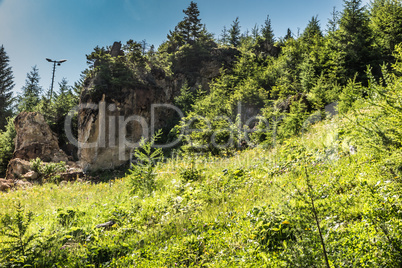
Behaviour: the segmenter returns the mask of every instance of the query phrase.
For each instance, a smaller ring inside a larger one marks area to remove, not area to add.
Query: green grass
[[[34,216],[28,230],[28,235],[37,233],[40,237],[31,242],[35,247],[24,257],[15,250],[1,259],[0,267],[16,267],[28,264],[39,267],[254,267],[325,267],[322,247],[309,196],[314,200],[319,222],[331,267],[396,267],[401,265],[401,219],[400,178],[391,174],[378,159],[363,151],[351,156],[348,151],[348,138],[338,135],[343,122],[335,118],[315,124],[305,135],[290,139],[272,149],[253,148],[225,157],[208,157],[198,156],[187,159],[170,159],[157,165],[156,191],[142,198],[129,193],[129,178],[120,178],[97,184],[78,183],[63,185],[50,184],[36,185],[29,189],[0,194],[0,215],[16,215],[15,206],[20,202],[25,211],[33,212]],[[188,170],[192,164],[199,175],[188,181],[182,179],[183,170]],[[107,230],[94,227],[98,224],[113,220],[117,223]],[[1,242],[10,241],[10,237],[2,235]],[[0,249],[10,248],[6,243],[0,243]]]

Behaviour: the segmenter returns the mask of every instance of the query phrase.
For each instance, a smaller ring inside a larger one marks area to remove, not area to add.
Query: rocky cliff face
[[[127,162],[130,158],[130,154],[140,141],[141,137],[148,137],[159,129],[168,129],[174,125],[181,113],[172,107],[174,103],[174,97],[178,95],[182,86],[185,82],[194,89],[200,86],[205,90],[209,90],[209,84],[211,80],[219,75],[222,66],[231,64],[238,53],[238,50],[210,48],[202,57],[182,57],[178,57],[173,60],[173,75],[167,76],[163,70],[150,65],[148,72],[138,73],[132,77],[131,85],[111,89],[110,85],[99,73],[86,78],[80,101],[83,106],[79,109],[79,128],[78,133],[79,149],[78,154],[81,165],[85,170],[111,169]],[[110,52],[111,57],[117,57],[123,55],[120,43],[115,43]]]
[[[15,150],[12,158],[7,167],[6,178],[9,181],[14,181],[16,184],[18,180],[24,179],[30,181],[34,181],[38,179],[38,174],[31,170],[31,164],[29,161],[33,159],[39,158],[44,162],[52,162],[56,163],[63,161],[68,164],[66,168],[67,171],[62,174],[60,174],[62,179],[71,177],[71,173],[76,176],[82,176],[82,170],[74,163],[67,160],[69,160],[67,156],[59,147],[57,137],[52,131],[42,115],[36,112],[22,112],[15,118],[14,122],[16,131],[15,146]]]

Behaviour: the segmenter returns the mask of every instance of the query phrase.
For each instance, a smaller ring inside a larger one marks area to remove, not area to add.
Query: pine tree
[[[178,30],[179,32],[182,36],[185,42],[188,43],[191,41],[195,41],[199,38],[201,34],[203,29],[203,25],[199,16],[200,13],[197,4],[192,1],[187,9],[183,10],[183,12],[186,16],[184,17],[183,21],[179,22],[178,26]]]
[[[39,104],[40,100],[40,96],[42,92],[42,88],[39,84],[40,78],[37,67],[33,66],[31,72],[27,73],[27,78],[25,82],[25,84],[22,89],[22,93],[18,98],[18,112],[27,111],[33,111],[35,107]]]
[[[257,24],[254,24],[256,25],[252,28],[251,33],[254,40],[256,40],[260,35],[260,30]]]
[[[287,34],[285,35],[284,40],[286,41],[290,39],[293,39],[293,34],[290,29],[289,27],[287,30]]]
[[[190,5],[186,10],[182,11],[187,15],[186,19],[189,21],[190,25],[190,36],[192,40],[195,40],[199,38],[203,28],[203,24],[201,24],[201,20],[199,17],[200,12],[199,12],[197,4],[192,1],[191,1]]]
[[[370,26],[375,33],[376,43],[380,48],[382,52],[386,57],[390,57],[396,45],[402,42],[402,2],[399,0],[374,0],[372,3],[370,13]]]
[[[12,68],[8,65],[9,59],[4,49],[3,44],[0,48],[0,131],[4,130],[7,123],[7,118],[13,115],[12,104],[13,104],[12,91],[14,86]]]
[[[338,31],[339,21],[339,11],[336,10],[336,7],[333,7],[333,12],[331,13],[331,17],[328,21],[327,28],[327,32],[330,33],[334,33],[337,29]]]
[[[358,73],[357,80],[359,82],[367,83],[367,79],[365,74],[368,65],[377,66],[380,62],[374,62],[376,54],[372,47],[373,41],[372,31],[369,27],[369,19],[365,7],[361,5],[361,0],[344,0],[344,8],[340,22],[339,41],[341,45],[341,48],[344,54],[344,61],[346,72],[346,78],[351,79]]]
[[[265,20],[265,25],[263,25],[261,30],[262,36],[264,39],[266,43],[270,44],[274,44],[274,35],[271,23],[271,21],[268,14],[266,21]]]
[[[322,33],[319,23],[318,16],[313,16],[311,20],[309,22],[302,35],[302,38],[306,41],[308,42],[313,38],[317,36],[321,37],[323,36]]]
[[[55,108],[54,106],[55,114],[55,127],[54,131],[61,136],[64,132],[64,124],[65,118],[68,113],[74,106],[78,104],[78,95],[74,93],[72,87],[68,85],[68,81],[64,77],[59,84],[59,91],[55,95]]]
[[[240,26],[239,17],[236,17],[236,18],[233,22],[229,31],[229,44],[235,47],[239,46],[240,42]]]
[[[167,52],[170,53],[178,50],[182,46],[186,44],[191,44],[195,42],[199,42],[204,43],[212,39],[211,35],[206,30],[205,25],[201,23],[201,19],[199,17],[200,12],[199,12],[197,4],[191,1],[189,7],[182,12],[186,15],[181,22],[179,22],[174,31],[169,31],[169,34],[167,35],[168,41],[166,46],[167,48]]]
[[[228,32],[226,26],[224,26],[222,32],[220,36],[220,41],[221,45],[227,45],[228,43],[229,37]]]

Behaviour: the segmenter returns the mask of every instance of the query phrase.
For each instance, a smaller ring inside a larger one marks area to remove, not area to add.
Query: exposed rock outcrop
[[[148,137],[160,129],[164,129],[164,136],[177,121],[182,114],[173,108],[174,97],[178,95],[185,82],[194,91],[201,86],[203,90],[208,91],[210,82],[219,75],[222,67],[231,65],[239,54],[238,50],[226,48],[220,50],[212,45],[204,50],[197,47],[189,48],[173,59],[172,75],[167,75],[164,69],[156,67],[148,63],[149,68],[136,67],[136,71],[132,72],[132,81],[128,81],[126,85],[119,87],[112,83],[119,79],[106,78],[113,73],[103,76],[99,73],[89,76],[85,81],[80,100],[81,105],[90,104],[91,108],[82,107],[79,111],[79,118],[78,137],[79,145],[78,156],[82,167],[86,170],[94,170],[111,169],[126,163],[130,158],[130,154],[143,136]],[[120,43],[115,43],[110,52],[111,56],[124,55]],[[114,69],[109,66],[104,68]]]
[[[9,162],[6,174],[7,181],[15,182],[15,185],[23,187],[29,186],[30,182],[34,182],[42,179],[40,174],[32,170],[30,160],[39,158],[43,161],[42,165],[45,165],[50,162],[57,163],[64,161],[66,164],[66,171],[59,174],[61,180],[72,180],[83,176],[82,170],[76,163],[69,161],[67,155],[59,148],[57,138],[45,121],[43,116],[39,113],[33,112],[23,112],[18,115],[14,122],[16,131],[15,148],[13,159]]]
[[[15,142],[15,150],[13,155],[13,159],[18,158],[24,160],[28,160],[38,158],[45,162],[53,162],[68,161],[68,156],[59,148],[57,136],[50,129],[42,114],[35,112],[22,112],[15,118],[14,122],[17,135]]]

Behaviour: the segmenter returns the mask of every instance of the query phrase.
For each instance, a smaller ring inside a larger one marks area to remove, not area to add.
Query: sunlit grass
[[[345,242],[359,252],[360,244],[353,243],[349,234],[364,238],[362,244],[374,250],[371,240],[366,238],[362,226],[366,225],[379,242],[385,238],[378,230],[370,215],[382,206],[392,206],[391,199],[385,199],[384,205],[377,202],[381,192],[396,186],[372,157],[362,153],[351,156],[339,137],[339,123],[336,117],[314,125],[303,135],[288,140],[274,148],[253,148],[221,157],[196,155],[185,158],[173,158],[157,165],[156,174],[157,191],[142,198],[129,193],[128,177],[97,184],[82,182],[75,183],[35,185],[31,188],[1,194],[0,210],[2,215],[8,214],[13,215],[16,203],[21,203],[26,211],[34,212],[34,221],[28,232],[34,233],[43,228],[44,237],[55,236],[53,250],[58,253],[48,253],[45,258],[59,265],[89,263],[103,263],[108,260],[118,266],[158,267],[187,265],[192,262],[198,267],[207,262],[210,267],[232,267],[250,265],[286,266],[293,261],[306,264],[313,260],[322,258],[317,232],[309,205],[307,175],[313,191],[321,226],[325,235],[331,261],[335,265],[357,262],[373,252],[344,256],[339,253]],[[264,222],[271,222],[273,230],[285,223],[295,229],[298,239],[288,241],[285,248],[280,242],[277,250],[267,250],[261,243],[261,234],[257,232]],[[64,226],[60,224],[59,211],[68,209],[79,212],[74,218],[74,223]],[[190,168],[201,170],[201,177],[194,181],[183,181],[181,171]],[[98,224],[113,220],[117,223],[109,230],[94,228]],[[67,236],[74,230],[81,230],[86,236]],[[386,258],[386,251],[378,249],[375,253]],[[266,211],[258,216],[252,214],[255,209]],[[393,197],[392,202],[400,202],[398,197]],[[373,194],[370,189],[378,189]]]

